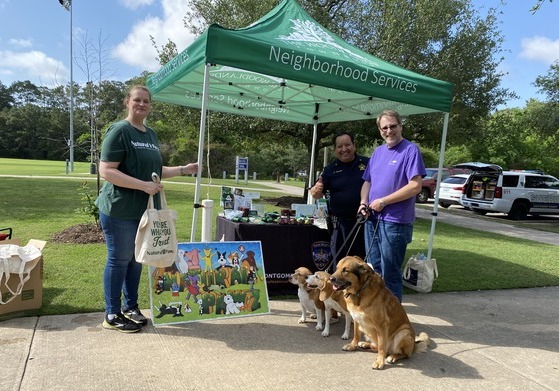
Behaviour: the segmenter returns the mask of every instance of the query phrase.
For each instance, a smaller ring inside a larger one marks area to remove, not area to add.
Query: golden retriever
[[[335,291],[330,280],[331,275],[327,272],[323,271],[317,271],[312,275],[307,277],[307,287],[316,288],[319,292],[319,299],[325,304],[325,326],[321,336],[328,337],[330,334],[330,323],[332,314],[339,312],[343,313],[345,317],[345,328],[341,338],[345,340],[349,338],[352,319],[347,307],[342,291]]]
[[[429,335],[422,333],[416,338],[414,330],[403,307],[397,298],[386,287],[382,278],[379,274],[374,272],[372,268],[360,258],[356,256],[346,256],[338,262],[336,270],[331,277],[331,281],[335,290],[344,292],[347,307],[354,320],[354,337],[351,342],[343,346],[343,350],[352,351],[360,347],[378,352],[372,366],[373,369],[384,369],[385,362],[394,363],[402,358],[409,357],[415,352],[425,351],[430,343]],[[370,342],[360,341],[362,332]]]

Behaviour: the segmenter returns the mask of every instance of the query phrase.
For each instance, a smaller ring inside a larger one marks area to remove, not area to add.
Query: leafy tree
[[[169,40],[167,43],[160,48],[157,48],[156,42],[154,37],[150,35],[150,39],[152,43],[152,45],[156,48],[158,56],[157,59],[161,65],[165,65],[167,63],[178,54],[178,51],[175,43]]]
[[[123,103],[125,95],[125,83],[116,81],[109,81],[105,80],[100,82],[96,87],[98,90],[96,94],[98,115],[97,121],[99,130],[106,128],[104,127],[118,119],[123,118],[125,112],[125,108]]]
[[[548,99],[553,102],[559,103],[559,61],[557,61],[551,65],[548,72],[546,76],[538,76],[533,84],[537,87],[539,87],[539,91],[547,95]]]
[[[480,124],[486,132],[485,143],[478,143],[475,148],[470,148],[473,160],[494,163],[509,169],[540,169],[548,173],[557,175],[559,171],[557,163],[557,156],[559,156],[559,106],[552,103],[543,103],[532,99],[524,109],[517,108],[502,110],[494,113],[487,121]]]
[[[28,81],[17,81],[13,83],[10,87],[11,94],[14,100],[16,105],[22,106],[27,104],[40,102],[42,99],[41,93],[41,89],[34,84],[27,80]]]
[[[499,86],[503,74],[498,71],[499,61],[494,58],[501,51],[502,37],[498,27],[498,12],[491,8],[485,17],[481,17],[468,0],[388,0],[373,2],[360,2],[351,0],[344,4],[344,12],[340,13],[344,30],[342,37],[357,46],[381,58],[413,71],[454,84],[454,98],[447,142],[451,145],[457,145],[481,135],[476,123],[513,95]],[[408,128],[414,130],[416,142],[435,148],[440,144],[441,115],[414,116],[408,120]]]
[[[526,168],[528,152],[524,144],[524,141],[527,135],[527,130],[523,122],[523,109],[514,108],[499,111],[492,115],[483,126],[486,136],[485,140],[492,140],[488,142],[477,144],[477,156],[474,154],[474,160],[486,161],[506,167],[515,168]]]
[[[460,163],[469,162],[473,160],[471,154],[470,150],[464,145],[458,146],[451,146],[445,150],[445,154],[444,165],[447,166],[451,166]]]
[[[13,106],[14,104],[14,99],[9,88],[7,88],[0,80],[0,110],[4,108],[9,108]]]
[[[534,13],[538,11],[542,6],[544,2],[545,4],[545,0],[537,0],[535,4],[532,8],[531,11]],[[552,1],[554,0],[549,0],[550,3],[554,2]]]
[[[532,99],[527,104],[524,110],[523,125],[530,132],[525,141],[532,160],[530,165],[524,168],[539,168],[555,176],[559,176],[559,105],[555,102],[542,102]]]

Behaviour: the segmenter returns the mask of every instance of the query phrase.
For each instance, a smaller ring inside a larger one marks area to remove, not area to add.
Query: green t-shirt
[[[146,181],[150,181],[153,171],[161,177],[163,164],[157,136],[151,128],[147,128],[145,133],[132,126],[126,119],[112,124],[106,134],[102,144],[100,160],[106,162],[119,162],[118,170],[128,175]],[[149,195],[143,191],[116,186],[106,180],[95,203],[101,212],[109,216],[126,219],[140,219],[146,209]],[[159,201],[157,196],[156,204]]]

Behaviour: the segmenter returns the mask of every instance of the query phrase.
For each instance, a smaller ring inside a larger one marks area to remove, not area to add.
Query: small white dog
[[[295,271],[289,278],[289,282],[298,286],[298,295],[302,310],[301,318],[299,319],[299,323],[305,323],[307,314],[310,313],[311,317],[316,316],[317,321],[316,330],[323,330],[323,316],[325,307],[323,302],[319,301],[319,293],[317,289],[312,289],[307,286],[306,281],[307,277],[313,274],[307,267],[298,267]]]

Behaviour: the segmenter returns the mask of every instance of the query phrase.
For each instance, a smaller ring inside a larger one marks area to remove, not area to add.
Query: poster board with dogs
[[[239,242],[178,243],[178,260],[168,268],[149,268],[150,280],[150,296],[152,319],[153,325],[175,324],[223,318],[269,314],[270,310],[261,245],[260,241]]]

